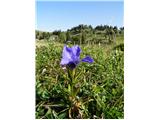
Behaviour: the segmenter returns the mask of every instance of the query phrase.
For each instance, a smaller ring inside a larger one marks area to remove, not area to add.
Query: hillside
[[[54,41],[62,43],[71,42],[74,44],[97,44],[101,43],[105,44],[109,44],[116,41],[116,39],[119,39],[119,37],[123,37],[124,31],[124,27],[118,28],[117,26],[99,25],[94,28],[90,25],[85,25],[81,24],[79,25],[71,28],[66,31],[56,30],[52,32],[47,32],[36,30],[36,40],[43,40]]]

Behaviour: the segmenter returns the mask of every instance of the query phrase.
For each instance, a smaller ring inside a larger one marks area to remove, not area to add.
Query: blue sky
[[[84,24],[91,25],[94,27],[97,25],[102,25],[106,24],[111,25],[115,25],[119,27],[122,27],[123,25],[123,14],[124,16],[123,9],[123,1],[115,1],[91,2],[68,2],[62,1],[58,2],[52,1],[36,1],[36,29],[39,30],[46,31],[63,30],[63,31],[71,28],[80,24]]]

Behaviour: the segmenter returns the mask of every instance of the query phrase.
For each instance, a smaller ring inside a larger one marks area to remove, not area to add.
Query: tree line
[[[111,43],[115,41],[117,36],[123,36],[124,32],[124,27],[122,27],[118,28],[117,26],[101,25],[99,25],[94,28],[90,25],[85,25],[81,24],[79,25],[71,28],[66,31],[56,30],[52,32],[48,32],[40,31],[36,30],[36,39],[39,40],[52,40],[54,41],[63,43],[70,42],[78,44],[93,43],[91,42],[98,43]]]

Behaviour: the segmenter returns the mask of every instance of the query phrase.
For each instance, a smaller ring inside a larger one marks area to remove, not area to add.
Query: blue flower
[[[78,45],[74,46],[73,46],[70,48],[65,45],[63,49],[62,58],[61,62],[59,63],[63,66],[66,65],[70,68],[73,69],[81,62],[85,62],[92,63],[94,60],[89,56],[87,56],[81,60],[80,61],[80,56],[81,50],[79,46]]]

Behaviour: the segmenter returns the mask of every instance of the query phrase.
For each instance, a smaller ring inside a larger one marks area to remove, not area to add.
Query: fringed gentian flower
[[[62,58],[61,63],[59,63],[63,66],[67,66],[72,69],[76,68],[77,65],[81,62],[85,62],[92,63],[93,61],[93,59],[89,56],[87,56],[81,60],[80,57],[81,50],[79,46],[78,45],[74,46],[73,46],[70,48],[65,45],[63,49]]]

